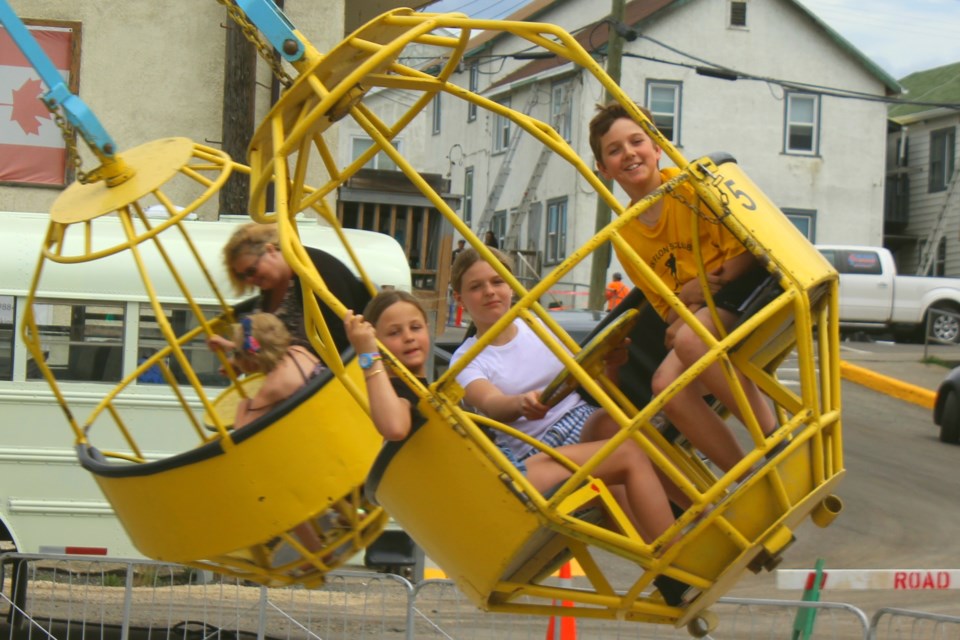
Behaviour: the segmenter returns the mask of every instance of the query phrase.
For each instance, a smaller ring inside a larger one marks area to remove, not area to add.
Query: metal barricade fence
[[[0,555],[0,640],[445,640],[538,640],[547,637],[548,617],[485,613],[472,605],[449,580],[427,580],[414,585],[400,576],[362,571],[337,571],[330,574],[323,588],[310,590],[298,587],[266,588],[205,571],[153,561],[24,554]],[[898,609],[881,609],[870,621],[860,609],[843,603],[733,598],[723,598],[710,608],[719,618],[719,627],[708,637],[717,640],[803,637],[793,632],[798,612],[805,609],[816,611],[813,638],[864,640],[939,640],[960,637],[960,618]],[[593,640],[669,640],[689,637],[686,630],[667,626],[581,618],[577,620],[578,637]]]
[[[934,640],[954,640],[960,637],[960,616],[952,616],[892,608],[881,608],[873,615],[870,625],[869,640],[906,640],[914,638],[930,638]]]

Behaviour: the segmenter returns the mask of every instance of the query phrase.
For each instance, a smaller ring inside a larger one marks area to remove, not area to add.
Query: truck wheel
[[[940,422],[940,438],[941,442],[952,444],[960,444],[960,400],[956,392],[950,391],[946,395]]]
[[[928,313],[934,313],[933,322],[932,320],[930,331],[931,336],[941,342],[953,344],[960,342],[960,318],[956,315],[956,308],[938,307],[934,306]],[[935,313],[937,311],[943,311],[949,313]]]

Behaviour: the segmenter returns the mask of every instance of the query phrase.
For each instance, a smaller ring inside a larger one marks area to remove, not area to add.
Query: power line
[[[960,103],[946,103],[897,98],[813,83],[759,75],[730,68],[716,63],[665,43],[657,39],[624,27],[624,33],[632,33],[677,55],[700,64],[692,64],[688,62],[666,60],[656,57],[624,51],[623,57],[642,59],[654,63],[681,67],[693,70],[699,75],[727,80],[751,80],[780,86],[785,89],[844,99],[851,99],[884,103],[892,105],[904,105],[947,108],[960,110]],[[541,56],[530,54],[541,47],[535,45],[519,51],[504,54],[471,56],[470,60],[489,62],[500,60],[502,64],[495,70],[478,70],[485,75],[495,75],[501,72],[504,62],[509,59],[528,59]],[[600,56],[605,49],[607,43],[597,44],[592,42],[593,33],[604,21],[583,26],[569,33],[575,34],[586,29],[591,29],[591,35],[588,42],[592,54]],[[475,4],[472,0],[468,0],[463,6]],[[543,50],[544,58],[553,54]],[[521,0],[520,4],[524,4],[530,0]],[[411,60],[417,59],[412,57],[404,59]],[[505,1],[498,0],[495,4]]]

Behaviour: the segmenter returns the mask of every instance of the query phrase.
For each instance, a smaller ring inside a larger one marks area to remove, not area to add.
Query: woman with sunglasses
[[[299,278],[285,259],[279,247],[279,237],[277,224],[261,224],[251,222],[236,229],[222,251],[223,262],[236,293],[243,294],[253,287],[260,289],[260,297],[238,304],[237,312],[263,311],[273,313],[284,323],[291,335],[291,344],[313,350],[305,331],[303,298]],[[330,292],[348,309],[363,310],[371,297],[365,286],[340,260],[328,253],[312,247],[304,247]],[[318,301],[321,312],[338,351],[343,352],[349,345],[341,319],[323,301]]]

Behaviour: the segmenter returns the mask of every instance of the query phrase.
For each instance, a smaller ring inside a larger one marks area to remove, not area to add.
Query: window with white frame
[[[740,0],[731,0],[729,3],[729,27],[742,28],[747,27],[747,2]]]
[[[816,238],[816,211],[804,209],[783,208],[782,211],[786,216],[803,234],[810,242],[815,242]]]
[[[368,162],[364,164],[364,168],[397,171],[397,166],[394,162],[385,152],[381,150],[374,155]],[[351,160],[356,160],[374,144],[372,139],[364,137],[354,137],[352,140],[352,153]],[[394,147],[401,152],[401,145],[400,140],[393,140]]]
[[[820,109],[820,101],[819,96],[813,94],[788,92],[786,96],[784,151],[788,154],[816,155],[818,151],[818,140]]]
[[[222,364],[207,346],[201,334],[182,347],[183,352],[195,374],[205,386],[225,386],[230,383],[218,370]],[[148,305],[140,304],[138,331],[138,365],[142,363],[167,345],[162,329],[154,310]],[[164,309],[165,323],[172,327],[176,335],[184,335],[197,327],[198,319],[187,307],[172,306]],[[159,364],[154,364],[138,377],[138,384],[158,384],[164,381]],[[163,362],[169,366],[174,377],[182,384],[189,384],[188,374],[177,359],[168,358]],[[216,312],[212,309],[206,307],[204,317],[212,317]]]
[[[507,218],[508,214],[506,210],[495,211],[491,218],[490,230],[492,231],[497,241],[497,246],[502,249],[504,246],[507,230]]]
[[[469,83],[468,87],[470,92],[475,93],[478,91],[479,83],[479,69],[478,64],[475,63],[469,67]],[[477,119],[477,105],[472,102],[468,102],[467,113],[467,119],[469,123]]]
[[[955,126],[932,131],[930,137],[929,184],[929,192],[934,192],[946,190],[954,171],[955,145]]]
[[[469,167],[465,169],[464,178],[463,211],[462,220],[469,227],[472,223],[472,218],[474,195],[474,167]]]
[[[646,84],[646,104],[653,116],[654,123],[659,131],[671,142],[680,145],[680,116],[682,84],[678,82],[658,80],[648,80]]]
[[[441,129],[441,116],[442,112],[441,110],[442,106],[441,99],[442,93],[438,92],[434,97],[432,101],[432,133],[435,135],[440,133]]]
[[[117,382],[122,378],[123,342],[125,319],[125,306],[117,303],[106,304],[56,301],[44,301],[35,303],[34,313],[47,320],[39,327],[39,337],[46,364],[54,371],[58,380],[94,382]],[[43,374],[39,367],[28,368],[27,379],[43,379]]]
[[[493,137],[494,135],[493,146],[493,153],[499,153],[506,151],[510,144],[511,128],[511,120],[506,116],[499,114],[495,114],[494,118]],[[499,101],[502,106],[509,108],[511,103],[510,98]]]
[[[568,142],[571,140],[572,128],[572,108],[573,104],[572,95],[572,89],[573,85],[572,81],[568,80],[553,85],[552,89],[551,112],[551,123],[554,128],[561,137]]]
[[[546,247],[544,259],[546,264],[554,264],[563,260],[566,256],[567,205],[567,198],[547,201]]]

